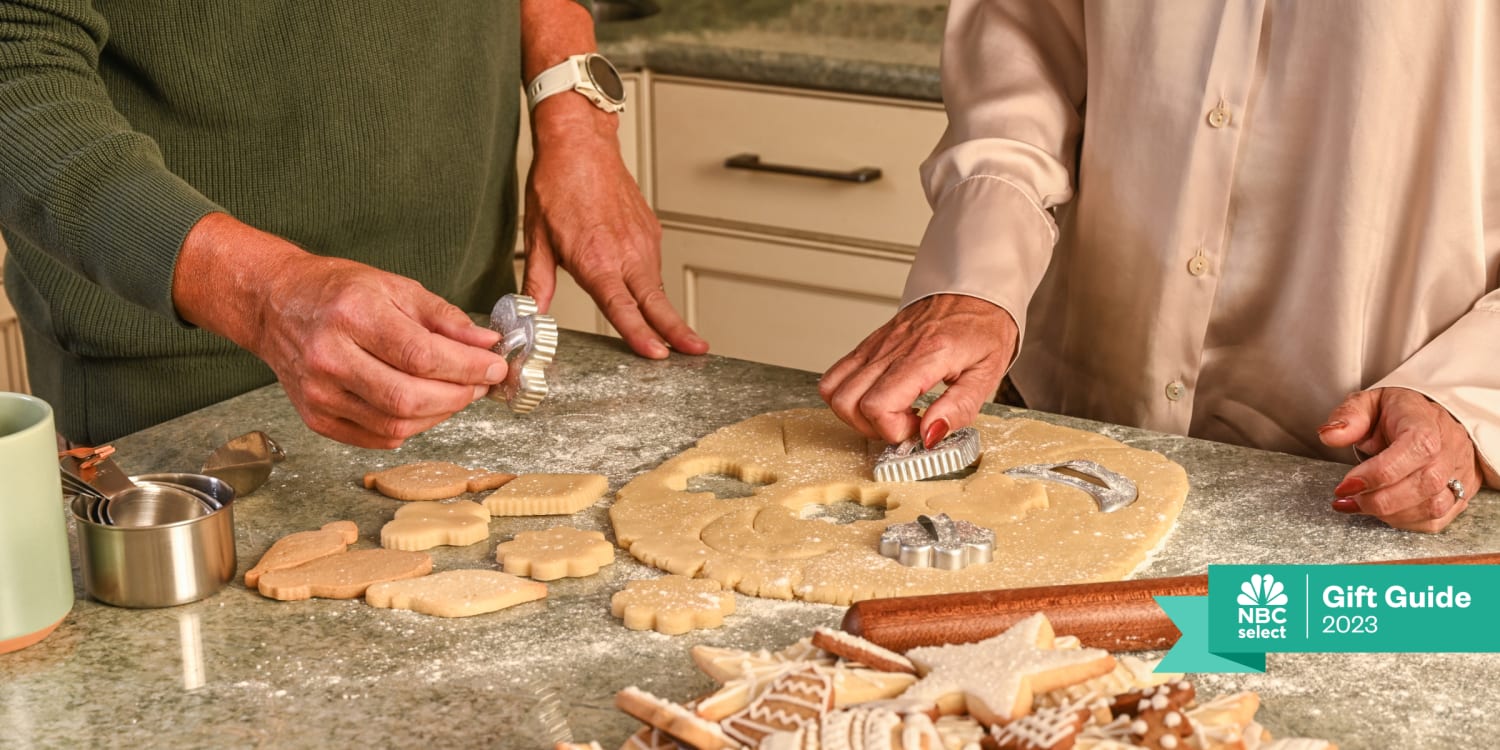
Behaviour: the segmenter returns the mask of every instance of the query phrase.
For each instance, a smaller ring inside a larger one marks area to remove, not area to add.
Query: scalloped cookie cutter
[[[548,395],[550,388],[549,373],[558,348],[558,327],[553,316],[541,314],[535,299],[525,295],[508,294],[497,300],[490,317],[490,328],[502,334],[502,340],[492,349],[505,358],[509,367],[505,381],[493,387],[488,394],[490,399],[506,402],[515,413],[529,413]]]
[[[1093,461],[1078,459],[1059,463],[1037,464],[1019,466],[1006,470],[1005,474],[1015,477],[1060,483],[1088,493],[1095,499],[1101,512],[1108,513],[1119,510],[1133,503],[1138,495],[1136,484],[1132,480]]]
[[[914,481],[940,476],[961,470],[974,463],[980,456],[980,435],[974,427],[966,427],[952,432],[931,449],[925,449],[918,438],[887,446],[877,459],[873,470],[874,480],[883,482]]]
[[[880,536],[880,553],[910,567],[930,567],[945,570],[959,570],[969,565],[990,562],[993,558],[995,536],[993,531],[966,521],[955,521],[945,514],[929,515],[923,514],[914,522],[890,525]]]

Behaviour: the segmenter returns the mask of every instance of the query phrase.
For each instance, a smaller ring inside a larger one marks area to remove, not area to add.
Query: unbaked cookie
[[[343,552],[358,539],[358,527],[351,521],[336,521],[325,525],[318,530],[293,533],[276,541],[253,567],[245,573],[244,580],[246,587],[253,589],[257,588],[260,577],[270,571],[291,568],[321,557]]]
[[[492,516],[565,515],[575,513],[591,505],[608,491],[608,478],[597,474],[524,474],[484,498],[484,504]]]
[[[442,545],[465,546],[489,539],[490,514],[482,505],[467,500],[448,503],[417,503],[403,506],[397,509],[393,520],[384,525],[381,530],[381,546],[388,549],[418,551]]]
[[[1189,487],[1184,469],[1157,453],[1135,449],[1101,435],[1027,419],[980,415],[974,426],[981,432],[983,452],[974,474],[960,479],[886,483],[874,481],[871,468],[879,449],[824,409],[798,409],[761,415],[719,430],[619,490],[609,511],[618,543],[641,561],[673,573],[712,579],[746,594],[841,604],[871,598],[1120,579],[1131,573],[1171,529]],[[996,534],[994,561],[956,571],[907,567],[879,554],[879,537],[886,526],[940,513],[990,529]],[[1085,492],[1062,484],[1012,477],[1003,471],[1022,465],[1090,459],[1135,481],[1139,499],[1123,509],[1105,515]],[[758,486],[750,496],[718,499],[712,493],[687,491],[689,480],[702,474],[725,474]],[[816,517],[828,506],[847,502],[884,510],[884,519],[834,523]]]
[[[444,617],[466,617],[495,611],[546,597],[546,585],[494,570],[463,569],[446,571],[418,578],[374,584],[365,593],[366,602],[377,607],[403,609]]]
[[[560,526],[545,530],[520,532],[513,540],[497,545],[496,559],[506,573],[529,577],[542,582],[567,577],[582,577],[597,574],[602,566],[614,563],[615,547],[606,540],[602,532]]]
[[[363,479],[364,486],[394,499],[406,501],[433,501],[451,498],[467,492],[477,492],[495,489],[514,479],[516,475],[464,468],[451,462],[423,461],[366,474]]]
[[[367,549],[339,553],[322,557],[292,568],[267,572],[260,576],[257,589],[263,596],[284,601],[302,600],[310,598],[351,599],[361,597],[369,586],[380,582],[424,576],[432,570],[432,559],[427,553],[381,549]]]
[[[628,582],[625,590],[615,593],[611,600],[611,611],[614,616],[622,619],[626,627],[635,630],[653,629],[667,635],[681,634],[696,628],[702,629],[715,628],[722,625],[724,616],[735,612],[734,593],[726,591],[715,581],[669,575],[657,579],[635,580]]]

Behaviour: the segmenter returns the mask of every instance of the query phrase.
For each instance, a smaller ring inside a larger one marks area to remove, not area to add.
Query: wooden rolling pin
[[[1172,646],[1181,634],[1153,599],[1157,596],[1205,596],[1208,592],[1208,577],[1203,575],[866,600],[851,605],[841,623],[844,630],[899,653],[920,646],[975,642],[998,634],[1038,610],[1046,614],[1056,633],[1075,635],[1086,646],[1115,651],[1161,650]],[[1435,564],[1500,565],[1500,552],[1457,556],[1379,562],[1366,564]]]

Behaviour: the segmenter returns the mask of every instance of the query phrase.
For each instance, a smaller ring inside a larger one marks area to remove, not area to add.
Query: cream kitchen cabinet
[[[937,104],[659,76],[650,79],[650,194],[663,226],[663,273],[668,295],[718,354],[813,371],[825,369],[894,314],[911,260],[930,213],[917,178],[918,167],[942,133],[947,120]]]

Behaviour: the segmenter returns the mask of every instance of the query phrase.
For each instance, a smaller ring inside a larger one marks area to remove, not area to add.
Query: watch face
[[[588,72],[597,89],[613,102],[620,103],[624,101],[624,90],[623,83],[619,75],[607,59],[594,53],[587,58]]]

